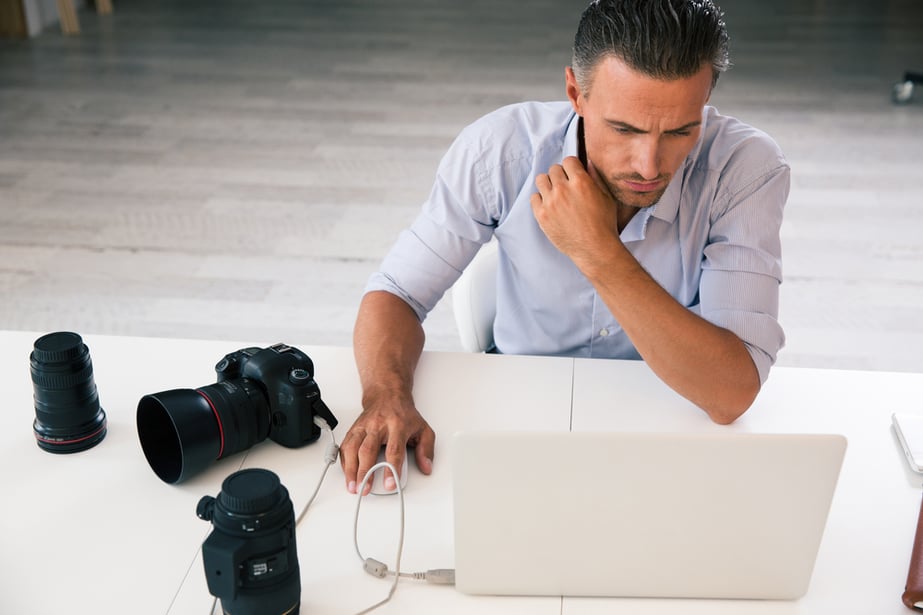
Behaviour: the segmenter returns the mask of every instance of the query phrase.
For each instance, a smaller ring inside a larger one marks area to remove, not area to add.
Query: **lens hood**
[[[221,450],[222,436],[219,421],[208,400],[193,389],[175,389],[143,396],[139,402],[137,413],[137,427],[142,449],[152,469],[165,482],[171,484],[178,483],[201,471],[218,458]]]

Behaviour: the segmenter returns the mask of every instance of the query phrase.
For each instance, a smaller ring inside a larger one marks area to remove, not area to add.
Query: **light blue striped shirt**
[[[496,236],[499,246],[497,316],[494,327],[495,344],[502,353],[640,359],[636,350],[584,274],[549,242],[534,218],[530,203],[535,177],[577,152],[578,118],[568,102],[514,104],[491,113],[464,129],[441,161],[432,192],[412,226],[402,233],[365,290],[385,290],[403,298],[422,320],[457,279],[483,243]],[[705,106],[700,138],[657,204],[636,214],[620,235],[624,244],[650,275],[679,302],[707,320],[735,333],[746,345],[764,383],[785,337],[778,321],[779,286],[782,279],[779,231],[790,182],[789,168],[778,146],[768,135]]]

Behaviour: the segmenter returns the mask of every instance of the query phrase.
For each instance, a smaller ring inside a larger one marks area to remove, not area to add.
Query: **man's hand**
[[[354,493],[367,472],[377,461],[381,447],[386,446],[386,460],[396,468],[401,467],[408,446],[415,448],[416,464],[424,474],[431,474],[435,434],[417,410],[412,399],[413,375],[424,345],[424,333],[420,322],[407,303],[396,296],[384,291],[374,291],[363,296],[354,332],[354,349],[363,395],[362,403],[364,410],[347,433],[340,448],[340,458],[349,492]],[[396,488],[390,472],[385,471],[385,488]]]
[[[386,446],[385,459],[399,471],[408,447],[414,449],[416,463],[421,472],[427,475],[431,473],[436,435],[411,402],[398,402],[371,403],[358,418],[344,438],[340,448],[340,460],[346,479],[349,493],[356,493],[359,485],[367,472],[377,461],[381,447]],[[395,478],[389,470],[385,468],[384,485],[388,491],[396,489]],[[363,496],[370,492],[372,481],[368,480]]]
[[[552,166],[547,173],[536,176],[535,183],[538,193],[533,194],[530,200],[535,217],[546,236],[562,253],[568,256],[578,265],[596,257],[600,249],[611,247],[614,242],[619,242],[617,205],[590,162],[588,171],[584,169],[579,159],[575,157],[566,157],[561,164]]]

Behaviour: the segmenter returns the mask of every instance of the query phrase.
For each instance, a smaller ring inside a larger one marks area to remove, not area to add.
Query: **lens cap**
[[[36,339],[30,359],[34,396],[35,419],[33,427],[38,446],[44,450],[55,453],[71,453],[86,450],[101,442],[107,433],[106,414],[100,406],[89,352],[80,335],[72,332],[54,332]]]
[[[253,515],[266,512],[270,510],[287,497],[287,492],[281,484],[277,475],[271,471],[258,468],[251,468],[236,472],[224,480],[218,500],[228,512],[239,515]]]

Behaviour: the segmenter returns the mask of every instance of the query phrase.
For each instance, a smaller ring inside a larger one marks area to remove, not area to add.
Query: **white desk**
[[[308,346],[293,340],[270,340],[263,343],[225,342],[84,336],[94,364],[94,377],[109,424],[108,436],[93,449],[69,455],[54,455],[37,448],[32,432],[34,411],[28,358],[34,342],[42,333],[0,332],[0,364],[5,399],[0,419],[0,484],[4,489],[0,528],[0,552],[4,556],[0,578],[0,613],[22,615],[64,613],[206,615],[211,604],[197,550],[212,527],[194,516],[199,497],[218,494],[223,478],[241,467],[263,467],[277,472],[300,512],[321,474],[325,442],[292,451],[269,441],[216,463],[205,472],[178,486],[165,485],[149,468],[141,450],[135,426],[136,403],[144,394],[175,388],[194,388],[215,382],[214,365],[224,355],[243,347],[285,341],[305,351],[315,363],[315,376],[324,400],[344,426],[335,430],[340,439],[361,409],[359,386],[351,349]],[[526,424],[538,429],[568,429],[573,360],[487,356],[456,353],[426,353],[418,370],[417,402],[440,435],[434,474],[425,478],[412,464],[406,497],[406,529],[403,567],[404,571],[454,566],[449,468],[450,433],[462,428],[512,428]],[[297,531],[298,552],[302,575],[302,611],[313,615],[357,612],[386,596],[390,582],[366,575],[355,553],[352,538],[355,497],[347,494],[339,464],[332,466],[317,500]],[[473,598],[447,587],[402,580],[394,599],[381,613],[520,613],[558,615],[561,598]],[[393,563],[400,503],[394,496],[368,498],[363,502],[361,544],[365,555]]]
[[[515,614],[688,613],[730,614],[907,613],[900,602],[923,482],[906,468],[888,425],[892,409],[923,412],[923,375],[776,368],[753,408],[733,426],[721,427],[660,383],[643,363],[425,352],[417,376],[416,401],[438,434],[434,475],[424,478],[412,465],[406,494],[407,522],[403,569],[411,571],[453,566],[449,454],[451,433],[462,428],[521,429],[584,430],[666,430],[807,431],[844,433],[850,445],[808,596],[797,602],[707,601],[470,597],[444,587],[403,580],[394,598],[380,613],[511,613]],[[217,464],[180,486],[165,485],[149,468],[138,443],[134,414],[140,396],[166,389],[203,386],[214,382],[213,365],[225,354],[241,347],[286,341],[311,355],[322,396],[344,426],[336,430],[339,439],[359,411],[359,386],[350,349],[309,346],[293,339],[247,343],[84,336],[93,360],[96,384],[109,420],[109,434],[98,447],[72,455],[53,455],[37,448],[30,429],[34,415],[28,357],[38,333],[0,332],[0,360],[5,404],[0,419],[0,484],[5,489],[0,525],[0,613],[205,614],[211,603],[197,550],[211,527],[194,516],[201,495],[217,495],[222,479],[240,467],[265,467],[278,473],[300,511],[321,472],[324,443],[292,451],[267,441]],[[340,468],[335,465],[298,533],[303,612],[320,615],[351,614],[384,598],[390,583],[364,574],[352,547],[352,522],[356,499],[346,493]],[[392,564],[397,533],[398,502],[392,495],[363,501],[360,538],[364,554]]]
[[[896,615],[910,612],[900,601],[908,569],[911,548],[923,491],[923,477],[910,472],[890,427],[891,411],[923,412],[923,374],[782,368],[776,367],[751,409],[735,423],[725,427],[714,424],[701,411],[662,385],[644,363],[579,359],[575,362],[573,418],[573,430],[670,431],[721,431],[780,433],[841,433],[849,439],[847,451],[808,594],[800,600],[755,602],[692,600],[613,600],[565,599],[564,615],[680,613],[693,614],[757,613],[761,615],[816,614]]]

